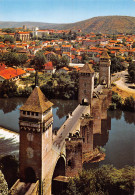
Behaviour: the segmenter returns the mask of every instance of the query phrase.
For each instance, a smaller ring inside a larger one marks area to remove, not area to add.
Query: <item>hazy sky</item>
[[[75,22],[91,18],[97,16],[118,15],[135,16],[135,0],[0,0],[0,21],[35,21],[39,22],[60,23],[66,23]]]

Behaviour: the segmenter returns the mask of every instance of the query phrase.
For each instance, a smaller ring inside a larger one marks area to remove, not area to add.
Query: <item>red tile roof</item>
[[[10,79],[21,75],[26,73],[27,72],[19,68],[16,69],[12,68],[8,68],[6,69],[5,69],[1,71],[0,72],[0,76],[4,78],[5,79]]]
[[[50,61],[46,63],[42,66],[49,67],[53,67],[53,65],[51,61]]]
[[[4,70],[6,66],[4,65],[6,64],[1,63],[0,66],[0,71]]]

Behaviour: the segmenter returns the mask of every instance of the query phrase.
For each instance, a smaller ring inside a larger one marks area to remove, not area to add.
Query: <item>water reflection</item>
[[[107,116],[107,119],[101,119],[101,133],[97,133],[93,135],[93,148],[96,148],[98,146],[103,146],[101,147],[105,146],[108,141],[109,137],[109,130],[111,130],[111,117]]]
[[[124,114],[124,118],[127,123],[132,124],[132,122],[135,126],[135,113],[131,113],[129,116],[129,112],[126,112],[125,110]]]
[[[93,164],[87,164],[87,167],[98,166],[102,164],[106,164],[110,163],[115,165],[117,167],[121,167],[125,165],[125,164],[132,165],[134,164],[134,154],[135,146],[134,142],[135,132],[135,113],[128,112],[124,112],[120,110],[114,111],[108,111],[107,117],[101,120],[101,128],[99,133],[94,133],[93,138],[93,147],[101,146],[105,148],[106,152],[106,156],[105,160],[99,163]],[[9,99],[0,99],[0,126],[4,126],[6,128],[11,129],[14,131],[19,131],[18,119],[19,117],[19,107],[27,100],[24,98],[11,98]],[[77,101],[51,100],[54,104],[53,108],[53,112],[54,120],[53,129],[57,128],[58,129],[64,122],[68,113],[74,110],[78,104]],[[18,147],[18,144],[14,142],[10,138],[4,138],[3,139],[1,135],[0,144],[0,154],[9,154],[8,152],[16,151]]]
[[[68,115],[68,113],[69,113],[75,109],[77,107],[78,103],[76,100],[67,100],[69,101],[65,100],[67,101],[63,100],[51,100],[54,104],[53,109],[57,108],[56,114],[59,118],[60,119]]]
[[[24,98],[9,98],[11,99],[7,98],[0,98],[0,110],[2,110],[4,114],[11,112],[15,110],[16,110],[16,108],[24,103],[26,99]]]

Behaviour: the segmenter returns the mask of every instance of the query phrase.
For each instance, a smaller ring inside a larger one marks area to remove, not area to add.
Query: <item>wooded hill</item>
[[[35,26],[37,26],[41,29],[55,29],[64,30],[69,29],[77,31],[79,29],[83,31],[81,32],[87,33],[91,32],[98,33],[107,33],[111,34],[122,33],[135,33],[135,17],[125,16],[98,16],[100,17],[96,17],[82,21],[74,23],[64,24],[59,24],[35,22],[0,22],[0,28],[8,28],[21,27],[24,25],[25,25],[29,28],[31,28]]]
[[[135,17],[123,16],[103,16],[98,17],[95,17],[90,19],[75,23],[64,26],[64,29],[68,29],[75,30],[81,29],[83,33],[84,32],[89,33],[89,32],[100,33],[108,33],[112,34],[119,33],[135,33]]]

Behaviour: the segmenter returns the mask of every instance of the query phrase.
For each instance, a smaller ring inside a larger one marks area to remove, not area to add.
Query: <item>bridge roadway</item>
[[[62,147],[63,147],[65,139],[68,137],[69,133],[74,133],[77,131],[75,130],[80,130],[80,119],[82,115],[82,114],[86,114],[89,113],[90,115],[90,106],[78,105],[71,115],[69,117],[60,128],[57,133],[57,136],[54,138],[53,143],[53,147],[55,148],[57,147],[60,151]]]

